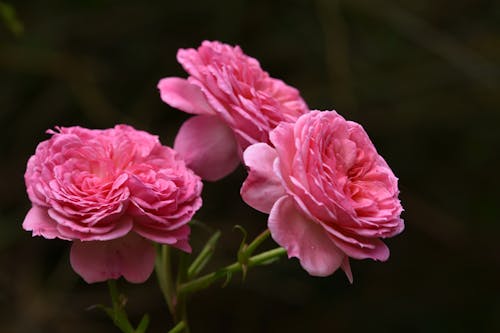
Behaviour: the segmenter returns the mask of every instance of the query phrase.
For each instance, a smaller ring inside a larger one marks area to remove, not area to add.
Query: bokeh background
[[[164,76],[186,76],[175,57],[178,48],[197,47],[204,38],[240,45],[247,54],[257,58],[269,73],[300,89],[311,109],[333,109],[363,125],[400,180],[406,232],[387,241],[392,251],[388,262],[352,261],[355,282],[351,286],[341,271],[328,278],[310,278],[295,260],[282,260],[270,267],[252,269],[244,284],[237,275],[225,289],[217,285],[192,297],[188,310],[194,332],[500,332],[500,226],[499,215],[500,162],[500,2],[492,0],[281,0],[101,1],[11,0],[18,21],[1,2],[0,43],[0,331],[6,333],[119,332],[101,311],[87,309],[94,304],[109,302],[105,284],[86,285],[69,267],[67,242],[34,238],[20,226],[30,206],[22,180],[26,162],[39,142],[48,138],[44,131],[57,125],[106,128],[118,123],[127,123],[160,136],[163,143],[171,146],[177,129],[188,116],[161,103],[156,87],[157,81]],[[205,185],[203,207],[197,217],[223,234],[211,268],[233,263],[241,235],[231,229],[236,223],[244,226],[253,237],[264,228],[266,217],[246,206],[239,197],[239,188],[246,174],[243,167],[226,179]],[[120,284],[128,297],[127,309],[135,323],[147,311],[152,317],[150,332],[166,332],[172,323],[153,276],[145,285]],[[203,229],[193,229],[195,251],[209,234]]]

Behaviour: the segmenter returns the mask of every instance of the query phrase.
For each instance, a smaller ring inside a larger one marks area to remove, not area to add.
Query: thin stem
[[[187,255],[184,253],[180,253],[179,262],[179,268],[178,266],[176,289],[177,290],[175,304],[174,321],[178,323],[182,322],[184,323],[184,327],[182,332],[186,333],[190,333],[187,316],[187,295],[179,293],[178,287],[187,280],[188,268]]]
[[[156,262],[156,271],[159,284],[164,298],[171,314],[174,314],[175,308],[173,303],[174,291],[174,286],[172,277],[171,258],[170,247],[166,245],[160,245],[160,252]]]
[[[122,332],[127,333],[133,333],[136,331],[131,324],[125,311],[123,308],[123,300],[121,300],[115,280],[108,280],[108,287],[109,291],[112,301],[112,307],[111,311],[106,311],[112,319],[114,323]]]
[[[217,230],[207,242],[202,250],[196,258],[189,267],[187,273],[187,279],[189,280],[196,277],[206,265],[215,251],[215,247],[218,240],[220,238],[221,232]]]
[[[182,321],[177,324],[177,325],[167,332],[168,333],[179,333],[183,332],[183,330],[187,327],[185,322],[183,321]]]
[[[116,283],[116,280],[112,279],[108,280],[107,279],[107,283],[110,296],[112,300],[112,304],[114,308],[115,306],[118,302],[119,295],[118,290]]]
[[[210,273],[188,282],[179,285],[177,291],[178,295],[186,295],[202,289],[205,289],[219,279],[226,277],[236,272],[242,271],[243,267],[242,263],[236,262],[221,269],[215,272]],[[264,265],[287,253],[284,248],[276,248],[271,250],[264,252],[249,258],[248,261],[248,267]]]
[[[178,324],[173,328],[180,330],[175,332],[180,332],[189,333],[189,328],[187,322],[186,301],[185,297],[179,296],[177,295],[175,286],[186,280],[187,266],[186,255],[182,253],[180,255],[180,260],[177,272],[177,281],[174,282],[172,271],[172,267],[171,250],[169,246],[165,245],[160,245],[155,267],[160,288],[175,323]],[[183,325],[179,325],[182,321]]]
[[[245,252],[246,254],[250,256],[260,244],[268,238],[269,238],[270,234],[270,233],[269,229],[267,229],[264,231],[259,235],[246,247]]]
[[[179,295],[178,298],[178,302],[176,308],[176,315],[179,316],[177,320],[178,324],[182,323],[182,330],[179,330],[179,332],[188,333],[190,333],[190,329],[188,324],[187,307],[187,295]]]

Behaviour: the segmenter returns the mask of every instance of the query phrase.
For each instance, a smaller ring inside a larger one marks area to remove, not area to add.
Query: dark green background
[[[26,31],[16,38],[3,23],[0,27],[0,205],[0,332],[119,332],[99,310],[84,310],[92,304],[108,302],[105,284],[86,285],[69,267],[67,242],[34,238],[20,226],[30,206],[23,183],[25,164],[39,142],[49,137],[43,132],[57,125],[105,128],[120,122],[160,135],[163,144],[171,145],[178,128],[187,115],[162,104],[155,85],[164,76],[186,76],[175,57],[178,47],[197,47],[204,38],[239,44],[247,54],[259,59],[264,70],[298,88],[312,109],[336,109],[339,113],[363,125],[400,180],[406,231],[388,242],[392,254],[388,262],[352,261],[355,283],[350,286],[341,271],[328,278],[310,278],[295,260],[282,260],[270,267],[253,269],[244,285],[237,275],[224,290],[216,286],[193,297],[189,309],[193,332],[500,332],[499,162],[500,158],[500,2],[483,0],[394,0],[242,1],[235,0],[205,1],[12,1]],[[244,225],[253,236],[265,227],[266,217],[246,206],[239,197],[239,188],[246,174],[242,168],[222,181],[205,185],[204,204],[197,217],[224,233],[212,268],[233,262],[241,235],[231,229],[234,224]],[[144,285],[121,284],[129,297],[128,309],[135,322],[145,312],[152,314],[151,332],[166,332],[171,322],[153,277]],[[202,229],[194,229],[193,243],[196,250],[207,235]]]

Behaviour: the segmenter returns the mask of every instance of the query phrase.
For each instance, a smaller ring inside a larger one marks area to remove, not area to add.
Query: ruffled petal
[[[332,235],[336,245],[344,252],[350,257],[357,259],[371,259],[380,261],[384,261],[388,260],[390,253],[389,249],[384,242],[377,238],[367,238],[358,236],[355,238],[350,238],[346,240],[346,236],[339,237]]]
[[[88,226],[81,226],[68,220],[64,224],[60,223],[66,219],[52,209],[48,209],[48,213],[54,220],[58,221],[57,229],[61,236],[67,239],[78,239],[84,241],[106,241],[120,238],[129,233],[133,226],[133,218],[127,215],[123,215],[111,223],[98,227]]]
[[[172,107],[191,114],[214,114],[215,112],[209,104],[205,96],[199,87],[190,83],[185,79],[174,77],[168,77],[160,80],[157,87],[160,91],[161,99],[166,103]]]
[[[22,225],[24,230],[31,231],[33,236],[41,236],[47,239],[51,239],[58,238],[69,240],[70,238],[61,235],[57,228],[57,224],[48,214],[48,210],[45,208],[35,205],[29,210],[24,220]]]
[[[191,118],[184,122],[179,131],[175,139],[174,148],[183,158],[191,169],[202,178],[209,181],[216,181],[226,176],[236,169],[240,161],[236,141],[232,130],[223,122],[215,116],[200,115]]]
[[[285,195],[285,191],[280,179],[273,169],[273,164],[277,156],[276,150],[264,143],[259,143],[251,146],[246,149],[243,156],[245,165],[249,168],[249,173],[247,178],[243,184],[240,191],[242,197],[245,202],[253,208],[265,213],[269,213],[275,202],[280,198]]]
[[[186,224],[178,228],[173,230],[169,230],[166,228],[154,228],[153,226],[149,226],[140,224],[136,224],[134,227],[134,231],[141,235],[143,237],[151,240],[161,244],[167,244],[171,246],[179,249],[188,253],[191,253],[191,247],[188,242],[188,240],[190,233],[190,227]]]
[[[330,275],[340,267],[346,255],[338,249],[321,226],[300,214],[296,208],[292,198],[285,196],[278,200],[271,210],[268,225],[272,236],[275,241],[286,249],[289,257],[298,257],[302,266],[310,275],[317,276],[326,276]]]
[[[154,268],[155,258],[156,253],[153,244],[149,241],[134,233],[131,233],[126,236],[118,239],[107,241],[91,241],[87,242],[75,241],[72,246],[70,256],[71,265],[77,274],[78,274],[88,283],[92,283],[105,281],[109,279],[118,279],[121,275],[128,281],[134,283],[141,283],[147,280]]]

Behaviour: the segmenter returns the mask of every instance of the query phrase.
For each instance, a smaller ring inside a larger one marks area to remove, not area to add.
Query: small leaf
[[[244,264],[242,264],[242,281],[243,283],[246,279],[247,274],[248,270],[248,264],[246,263]]]
[[[214,232],[214,228],[207,224],[199,220],[193,219],[188,223],[193,227],[198,227],[204,231],[210,234],[211,234]]]
[[[216,245],[220,237],[221,233],[222,232],[218,231],[213,234],[207,242],[204,247],[200,253],[192,263],[189,267],[187,272],[188,280],[195,278],[204,268],[211,258],[215,250]]]
[[[253,240],[245,249],[247,257],[249,257],[253,255],[253,253],[262,243],[263,242],[270,237],[270,233],[269,229],[266,229]]]
[[[241,225],[235,225],[233,228],[233,229],[238,230],[243,233],[243,238],[240,244],[240,246],[238,252],[238,253],[243,252],[246,246],[247,232]]]
[[[169,329],[168,333],[181,333],[186,327],[186,323],[183,321],[181,321],[174,327],[170,330]]]
[[[242,267],[242,281],[245,281],[247,275],[248,267],[248,260],[249,256],[247,252],[247,246],[246,242],[247,234],[246,230],[241,226],[237,225],[233,228],[240,230],[243,234],[243,238],[237,253],[237,258]]]
[[[99,304],[94,304],[96,305],[92,305],[86,308],[87,311],[91,311],[97,309],[103,311],[110,319],[114,320],[114,313],[112,308],[104,306],[105,305]]]
[[[136,333],[145,333],[149,325],[150,319],[148,314],[145,314],[142,318],[135,332]]]
[[[225,288],[230,282],[232,278],[232,274],[231,272],[227,272],[226,277],[226,279],[222,286],[222,288]]]
[[[280,260],[280,258],[278,257],[274,258],[272,258],[268,260],[262,262],[258,265],[269,265],[276,262]]]

